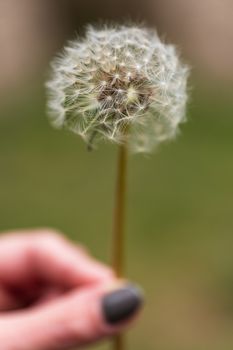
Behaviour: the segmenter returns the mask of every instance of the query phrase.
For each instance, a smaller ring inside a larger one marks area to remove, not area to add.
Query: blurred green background
[[[129,279],[138,282],[146,290],[147,302],[143,316],[129,335],[129,350],[229,350],[233,348],[233,231],[233,166],[232,162],[233,148],[233,115],[232,82],[228,79],[232,71],[225,75],[220,69],[215,77],[213,68],[202,78],[203,65],[196,65],[190,82],[191,96],[188,111],[188,123],[182,126],[180,136],[176,141],[163,145],[151,156],[136,155],[130,158],[128,183],[127,266]],[[54,45],[46,44],[50,51],[44,48],[43,60],[27,75],[18,74],[17,80],[5,74],[5,83],[1,85],[0,125],[0,230],[46,226],[58,228],[72,239],[85,245],[98,259],[110,262],[112,208],[115,178],[116,146],[103,145],[95,152],[87,152],[83,143],[79,138],[67,132],[51,129],[46,116],[46,102],[43,86],[50,57],[76,26],[64,20],[64,31],[59,34],[55,31],[55,36],[60,38]],[[92,347],[99,350],[109,349],[109,343]],[[195,58],[187,50],[187,58],[195,64]],[[83,3],[83,23],[87,10]],[[49,19],[55,14],[46,12]],[[26,68],[19,65],[20,71]],[[61,2],[62,8],[67,7]]]

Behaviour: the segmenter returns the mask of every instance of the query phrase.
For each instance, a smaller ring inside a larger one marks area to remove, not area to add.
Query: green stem
[[[127,164],[127,144],[123,144],[119,146],[118,162],[117,171],[116,189],[115,200],[114,216],[113,227],[113,260],[112,264],[117,277],[120,278],[124,277],[124,249],[125,241],[124,237],[125,229],[125,208],[126,186]],[[114,338],[113,350],[123,350],[125,349],[123,337],[122,335],[119,335]]]

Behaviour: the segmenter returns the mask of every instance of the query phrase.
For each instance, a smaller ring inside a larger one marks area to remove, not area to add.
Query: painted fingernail
[[[140,289],[133,285],[129,285],[113,291],[107,294],[103,299],[102,305],[103,309],[103,313],[105,318],[105,320],[108,324],[113,325],[121,322],[126,320],[134,315],[140,308],[143,303],[143,295]]]

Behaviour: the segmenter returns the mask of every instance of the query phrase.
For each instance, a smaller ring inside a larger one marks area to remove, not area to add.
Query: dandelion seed
[[[51,78],[47,85],[49,96],[49,113],[52,123],[58,127],[64,127],[80,135],[86,143],[91,139],[94,146],[104,139],[108,139],[117,144],[125,143],[125,126],[128,130],[127,141],[131,152],[150,152],[161,142],[173,138],[177,133],[180,123],[185,122],[185,109],[187,98],[186,85],[189,68],[179,61],[175,48],[162,42],[155,31],[135,26],[119,26],[100,29],[90,26],[87,30],[84,40],[75,40],[69,43],[61,56],[53,61]]]

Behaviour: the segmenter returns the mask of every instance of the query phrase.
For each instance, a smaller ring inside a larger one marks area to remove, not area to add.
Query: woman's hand
[[[140,307],[142,302],[141,294],[137,288],[126,283],[120,282],[115,278],[111,269],[91,258],[83,248],[75,246],[61,235],[54,231],[45,229],[31,231],[13,232],[0,236],[0,346],[2,350],[48,350],[69,349],[74,346],[79,347],[120,332],[128,325]]]

